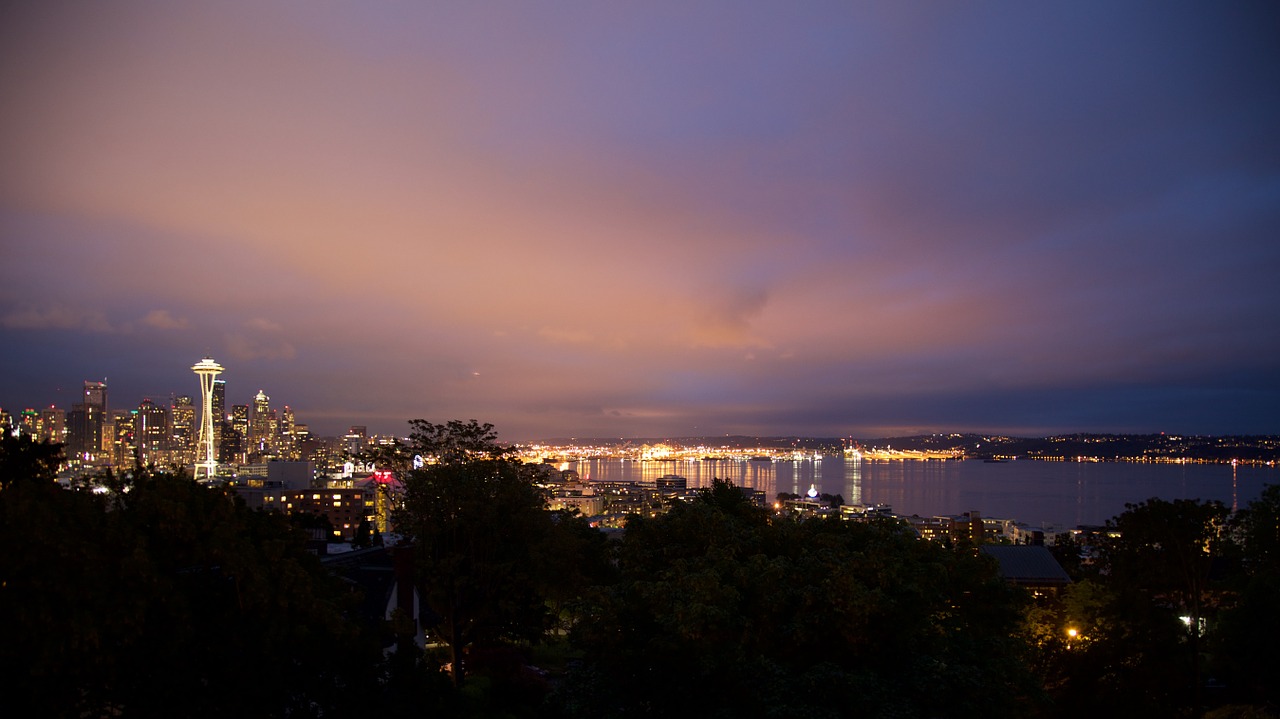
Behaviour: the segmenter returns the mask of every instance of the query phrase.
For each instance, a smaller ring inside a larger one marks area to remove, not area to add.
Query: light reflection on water
[[[1045,524],[1067,528],[1082,524],[1100,524],[1124,511],[1126,503],[1136,503],[1152,497],[1210,499],[1243,506],[1258,496],[1264,485],[1280,483],[1280,468],[1198,464],[1095,463],[1018,461],[996,464],[977,461],[858,461],[832,455],[818,460],[780,461],[697,460],[655,461],[596,459],[569,463],[585,480],[651,482],[669,473],[687,478],[689,488],[708,487],[714,478],[729,479],[737,485],[761,490],[770,501],[780,492],[804,494],[812,484],[821,493],[841,495],[847,503],[890,504],[898,514],[940,515],[976,510],[988,517],[1013,518],[1035,525]]]

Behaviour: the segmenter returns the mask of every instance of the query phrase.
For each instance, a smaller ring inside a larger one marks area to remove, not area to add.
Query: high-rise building
[[[180,395],[173,398],[171,410],[171,426],[170,451],[173,462],[183,466],[194,463],[197,436],[196,413],[191,397],[187,395]]]
[[[232,463],[242,463],[247,461],[247,455],[253,451],[249,438],[250,434],[250,405],[237,404],[232,406],[228,424],[224,431],[221,456],[223,462]]]
[[[347,452],[353,454],[363,451],[369,443],[368,437],[367,426],[359,425],[352,425],[343,437],[344,447]]]
[[[263,454],[273,454],[275,439],[271,430],[271,412],[268,397],[263,390],[259,390],[253,401],[253,409],[250,432],[250,436],[254,451]]]
[[[161,461],[169,447],[170,426],[168,413],[163,405],[155,404],[151,399],[143,399],[138,408],[134,425],[134,437],[139,459],[144,465]]]
[[[137,410],[116,410],[110,416],[104,430],[111,444],[110,451],[111,463],[117,467],[131,467],[139,455],[135,430],[137,419]]]
[[[74,403],[67,417],[68,425],[68,454],[73,458],[90,463],[106,458],[105,449],[112,444],[113,438],[104,432],[104,426],[108,423],[107,386],[105,382],[85,381],[81,402]]]
[[[283,459],[296,460],[301,459],[298,450],[298,442],[297,427],[294,414],[291,408],[287,404],[282,411],[281,415],[278,438],[278,453]]]
[[[223,367],[207,356],[192,367],[199,379],[201,388],[201,419],[199,435],[200,450],[197,454],[194,476],[197,480],[214,478],[217,470],[215,425],[221,426],[221,420],[215,414],[215,391],[221,387],[221,401],[225,401],[225,383],[215,378],[223,371]]]
[[[40,430],[40,415],[35,409],[26,409],[21,412],[16,425],[16,429],[20,435],[38,439]]]
[[[58,443],[66,443],[66,410],[51,406],[40,411],[40,431],[37,438],[42,441],[46,440]]]
[[[225,420],[227,415],[226,412],[226,402],[225,398],[226,392],[226,381],[221,379],[215,379],[213,382],[213,388],[212,401],[215,417]]]
[[[84,381],[84,402],[87,404],[92,404],[101,408],[104,414],[108,411],[107,392],[107,386],[105,380],[101,382],[93,381]]]
[[[224,431],[228,426],[229,418],[226,401],[226,380],[214,379],[213,392],[214,431],[215,453],[219,452],[222,445],[222,436]]]

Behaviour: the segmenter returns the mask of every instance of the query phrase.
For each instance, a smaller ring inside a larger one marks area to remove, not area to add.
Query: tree
[[[439,619],[442,637],[449,648],[455,685],[461,685],[466,675],[466,650],[474,645],[538,639],[546,630],[551,619],[545,599],[550,585],[556,581],[554,563],[563,560],[540,549],[556,533],[556,524],[547,509],[547,496],[508,448],[497,444],[492,425],[454,421],[442,426],[415,419],[409,440],[399,451],[425,458],[425,465],[407,472],[402,505],[394,517],[397,529],[415,544],[415,558],[425,603]]]
[[[28,436],[13,436],[7,432],[0,432],[0,490],[19,482],[27,482],[51,484],[56,478],[58,470],[64,460],[62,445],[48,441],[37,442]]]
[[[1244,569],[1251,575],[1267,574],[1280,575],[1280,485],[1267,485],[1258,497],[1236,516],[1233,524],[1244,551]]]
[[[1068,532],[1058,533],[1053,540],[1048,549],[1062,568],[1074,579],[1078,579],[1083,576],[1085,568],[1082,554],[1085,550],[1082,541],[1073,534]]]
[[[1213,618],[1223,597],[1222,572],[1232,563],[1233,547],[1225,530],[1228,512],[1219,502],[1153,499],[1126,506],[1126,511],[1108,522],[1108,530],[1099,541],[1097,562],[1089,566],[1080,561],[1080,545],[1064,542],[1061,551],[1077,580],[1054,602],[1033,612],[1031,623],[1040,669],[1061,716],[1101,713],[1174,715],[1202,705],[1205,629],[1213,632]],[[1076,629],[1077,635],[1068,639],[1066,629]]]
[[[1215,563],[1227,553],[1229,541],[1224,531],[1229,512],[1220,502],[1182,499],[1169,501],[1153,498],[1138,504],[1126,504],[1126,511],[1107,524],[1114,534],[1103,546],[1103,560],[1118,594],[1137,603],[1130,605],[1143,616],[1154,610],[1156,617],[1164,615],[1185,623],[1190,671],[1186,678],[1192,690],[1191,706],[1199,706],[1203,681],[1201,673],[1203,628],[1211,606],[1211,572]]]
[[[353,549],[361,549],[373,546],[373,539],[371,525],[366,516],[362,518],[354,534],[351,544]]]
[[[1041,598],[1027,604],[1025,628],[1032,665],[1056,711],[1050,716],[1078,716],[1101,713],[1108,709],[1117,714],[1141,713],[1149,698],[1131,690],[1134,684],[1132,673],[1125,670],[1128,665],[1143,669],[1154,664],[1163,669],[1165,665],[1136,651],[1125,642],[1136,638],[1133,633],[1121,634],[1114,622],[1115,596],[1102,584],[1089,578],[1074,582],[1061,590],[1060,594]]]
[[[1215,669],[1226,684],[1234,701],[1258,705],[1276,705],[1280,700],[1280,658],[1275,650],[1275,637],[1280,636],[1280,621],[1275,608],[1280,605],[1280,485],[1268,485],[1259,496],[1233,518],[1233,527],[1241,552],[1239,571],[1231,578],[1236,597],[1234,604],[1221,613],[1217,629],[1210,637]]]
[[[572,636],[585,655],[582,667],[564,686],[559,698],[566,714],[586,716],[651,716],[655,715],[754,716],[782,713],[799,716],[983,716],[1016,709],[1022,698],[1033,693],[1016,631],[1020,617],[1020,594],[997,577],[993,561],[976,553],[953,551],[919,539],[899,523],[853,523],[834,518],[798,520],[772,518],[730,483],[717,480],[693,502],[675,504],[665,516],[631,519],[618,549],[618,582],[601,590]]]
[[[458,420],[452,420],[442,426],[420,419],[409,421],[413,430],[410,434],[410,446],[427,456],[434,457],[438,463],[448,465],[464,464],[476,460],[487,460],[510,459],[514,452],[513,448],[499,444],[493,425],[488,423],[480,424],[474,419],[464,423]]]
[[[368,448],[358,454],[359,459],[391,472],[399,482],[404,483],[412,471],[421,467],[424,462],[443,464],[455,464],[478,459],[511,459],[512,449],[497,443],[497,435],[491,423],[480,424],[474,419],[464,423],[458,420],[451,420],[445,424],[434,424],[422,419],[409,420],[411,431],[407,442],[397,438],[390,444]]]
[[[1123,578],[1135,587],[1165,600],[1191,618],[1193,629],[1204,616],[1209,591],[1210,574],[1215,558],[1221,556],[1228,540],[1224,533],[1229,512],[1220,502],[1181,499],[1170,501],[1154,498],[1138,504],[1126,504],[1126,511],[1107,524],[1113,534],[1103,546],[1103,560],[1111,575]]]
[[[353,597],[304,550],[302,537],[278,513],[252,512],[224,490],[200,485],[185,476],[167,476],[139,469],[116,479],[116,495],[61,489],[54,483],[15,481],[0,492],[0,538],[14,550],[0,554],[0,634],[0,674],[15,679],[0,698],[0,714],[16,716],[307,716],[352,713],[358,704],[378,698],[379,646],[345,617]],[[0,466],[12,467],[11,458],[0,455]]]

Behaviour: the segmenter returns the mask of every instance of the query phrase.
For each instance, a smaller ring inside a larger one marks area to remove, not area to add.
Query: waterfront
[[[714,478],[729,479],[738,485],[760,490],[771,500],[780,492],[803,494],[812,484],[821,493],[841,495],[847,503],[889,504],[897,514],[946,515],[976,510],[989,517],[1014,518],[1029,524],[1061,528],[1102,523],[1124,511],[1125,505],[1154,497],[1165,499],[1214,499],[1243,507],[1268,484],[1280,483],[1280,469],[1263,466],[1233,466],[1226,464],[1153,464],[1122,462],[1055,462],[1020,460],[1003,463],[986,463],[978,460],[924,461],[861,461],[834,456],[796,461],[685,460],[653,461],[594,459],[569,462],[566,466],[577,471],[583,479],[602,481],[652,482],[665,474],[685,476],[689,487],[708,487]]]

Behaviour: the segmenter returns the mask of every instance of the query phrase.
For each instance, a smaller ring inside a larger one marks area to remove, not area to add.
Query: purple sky
[[[372,431],[403,432],[410,417],[492,421],[504,438],[718,434],[876,435],[948,430],[1038,434],[1083,431],[1280,434],[1280,5],[1248,2],[631,2],[41,2],[3,3],[0,36],[0,407],[70,406],[83,380],[108,378],[113,408],[133,406],[145,395],[199,394],[190,366],[208,353],[227,368],[228,403],[247,403],[260,388],[322,434],[365,423]]]

